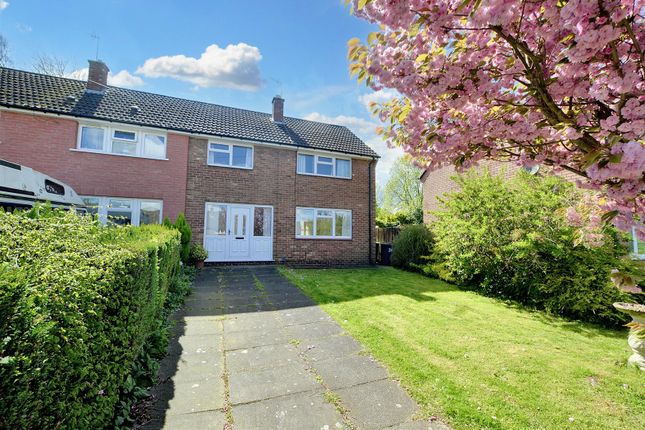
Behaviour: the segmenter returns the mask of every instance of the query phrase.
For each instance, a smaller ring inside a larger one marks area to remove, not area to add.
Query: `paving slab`
[[[386,379],[342,389],[336,391],[342,402],[349,410],[351,415],[357,422],[359,427],[365,429],[380,429],[410,421],[418,409],[416,404],[395,381]]]
[[[204,361],[200,363],[189,362],[180,360],[177,364],[177,368],[175,373],[172,377],[173,382],[205,382],[214,381],[216,384],[223,383],[221,376],[224,370],[222,365],[220,362],[210,361]]]
[[[223,330],[221,322],[215,319],[202,319],[188,317],[184,319],[183,335],[188,336],[196,336],[214,334],[221,334]]]
[[[446,425],[436,420],[431,421],[427,420],[425,421],[418,421],[408,422],[390,427],[385,430],[451,430]]]
[[[242,403],[246,403],[300,392],[321,389],[321,387],[312,374],[307,371],[303,363],[295,363],[284,366],[255,371],[246,371],[232,372],[229,376],[229,382],[230,400],[233,405]]]
[[[293,345],[287,344],[279,344],[277,345],[269,345],[246,349],[240,349],[226,352],[227,366],[230,372],[234,372],[244,370],[257,370],[265,368],[277,367],[302,362],[299,356],[299,352]]]
[[[220,346],[222,342],[222,336],[218,334],[207,334],[209,335],[193,336],[182,336],[178,339],[178,343],[181,347],[181,354],[183,355],[196,354],[201,356],[206,355],[214,355],[221,350]]]
[[[327,321],[330,322],[334,320],[318,306],[307,306],[309,307],[292,308],[279,311],[278,314],[282,318],[286,325],[302,324]]]
[[[168,416],[163,427],[164,430],[211,430],[221,430],[226,423],[226,418],[223,412],[217,411],[207,411],[194,413]]]
[[[275,312],[256,312],[254,313],[246,313],[227,316],[223,323],[224,331],[228,333],[240,331],[266,331],[283,327],[284,323]]]
[[[213,410],[224,408],[224,388],[223,384],[218,384],[212,380],[204,382],[180,382],[174,383],[173,397],[169,401],[165,416],[176,415]]]
[[[339,334],[343,332],[342,328],[335,322],[319,321],[321,322],[315,322],[304,324],[295,324],[285,327],[285,331],[290,339],[309,340]]]
[[[322,338],[313,339],[300,344],[300,350],[305,354],[307,358],[313,362],[344,357],[349,355],[356,354],[362,350],[361,344],[348,335],[341,334]]]
[[[368,356],[355,355],[331,360],[325,360],[311,364],[321,376],[326,386],[333,390],[340,388],[344,388],[379,380],[385,379],[389,376],[387,372],[383,367]]]
[[[233,407],[232,412],[236,429],[288,430],[318,430],[325,429],[334,430],[343,428],[342,418],[333,405],[325,401],[320,391],[316,392],[303,393]]]
[[[226,334],[224,339],[225,349],[230,350],[249,348],[273,344],[288,343],[290,339],[282,328],[277,330],[253,331],[254,330],[234,332]]]

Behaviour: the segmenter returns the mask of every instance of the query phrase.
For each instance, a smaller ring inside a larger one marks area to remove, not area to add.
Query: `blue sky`
[[[401,152],[387,148],[375,134],[376,120],[370,116],[365,104],[371,99],[382,99],[391,92],[374,93],[349,77],[346,57],[347,41],[355,36],[363,39],[377,27],[350,15],[342,0],[213,1],[70,1],[0,0],[0,32],[8,41],[12,67],[30,70],[39,54],[52,55],[67,61],[69,72],[81,77],[88,60],[95,57],[96,41],[92,34],[99,35],[99,57],[112,69],[111,84],[147,91],[260,111],[269,112],[271,99],[277,93],[285,97],[285,115],[337,123],[348,126],[383,157],[377,171],[377,180],[382,183],[386,179],[391,163]]]

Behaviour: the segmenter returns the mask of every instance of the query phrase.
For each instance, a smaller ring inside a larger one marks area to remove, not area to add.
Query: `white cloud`
[[[358,97],[359,101],[364,105],[367,110],[371,113],[370,105],[372,102],[381,103],[386,102],[390,100],[395,97],[399,97],[400,95],[396,90],[388,89],[383,89],[374,92],[362,95]]]
[[[16,27],[21,33],[29,33],[32,31],[32,27],[28,25],[20,23],[18,23],[17,22]]]
[[[9,6],[9,2],[8,2],[4,0],[0,0],[0,10],[4,10],[5,9]]]
[[[121,87],[133,87],[142,86],[144,83],[143,79],[137,76],[133,75],[126,70],[122,70],[117,73],[108,75],[108,84]]]
[[[376,170],[376,179],[378,183],[383,184],[388,180],[393,163],[404,154],[400,148],[390,148],[376,132],[376,128],[380,125],[378,123],[358,117],[342,115],[332,117],[316,112],[312,112],[304,117],[304,119],[346,126],[370,147],[381,157],[378,162]]]
[[[108,78],[108,84],[113,86],[130,88],[133,87],[141,86],[145,83],[141,78],[132,74],[126,70],[122,70],[114,74],[109,71]],[[66,77],[81,80],[87,80],[88,74],[88,68],[83,68],[74,71],[66,75]]]
[[[243,43],[239,43],[235,45],[229,45],[222,49],[216,44],[209,45],[199,58],[189,57],[184,55],[164,56],[147,59],[135,73],[154,78],[168,77],[190,82],[202,88],[217,87],[230,88],[251,91],[259,89],[262,83],[261,75],[258,64],[262,57],[259,48]]]

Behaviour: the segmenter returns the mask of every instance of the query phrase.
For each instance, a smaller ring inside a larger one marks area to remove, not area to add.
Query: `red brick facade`
[[[374,187],[374,177],[375,161],[371,167],[371,197],[369,191],[369,159],[352,159],[352,180],[296,174],[297,152],[293,149],[256,145],[254,151],[254,167],[250,170],[213,166],[207,164],[207,139],[190,138],[186,211],[187,220],[193,228],[193,239],[200,244],[203,240],[203,228],[206,202],[270,205],[274,208],[273,254],[275,261],[315,264],[369,264],[369,251],[374,249],[375,192]],[[295,207],[314,207],[352,210],[352,240],[318,239],[297,239],[295,232]],[[372,220],[368,218],[368,198],[372,199]],[[369,245],[370,226],[372,226],[372,246]]]
[[[188,137],[171,133],[167,134],[167,160],[159,160],[75,151],[79,126],[76,120],[69,118],[21,113],[0,110],[0,158],[27,166],[67,183],[80,195],[120,197],[163,200],[163,214],[173,219],[181,212],[185,212],[187,165],[187,153]]]
[[[193,231],[193,241],[202,243],[206,202],[270,205],[274,207],[273,236],[273,255],[275,261],[315,264],[368,264],[373,261],[375,210],[375,163],[368,159],[352,159],[352,180],[296,174],[297,153],[294,149],[255,144],[253,169],[249,170],[211,166],[207,165],[207,140],[169,132],[167,136],[167,161],[76,151],[79,122],[73,118],[0,110],[0,159],[25,165],[67,183],[80,195],[103,196],[163,200],[163,214],[173,219],[181,212],[185,212]],[[352,238],[343,240],[327,239],[295,239],[295,213],[296,207],[313,207],[337,209],[350,209],[352,213]],[[369,198],[372,203],[370,220],[369,213]]]
[[[431,212],[440,209],[440,203],[438,198],[449,192],[456,190],[458,186],[451,178],[457,174],[453,167],[449,166],[430,172],[425,172],[421,178],[423,195],[424,222],[428,223],[432,221],[432,216]],[[490,161],[484,160],[475,169],[479,171],[488,169],[493,176],[502,175],[506,178],[512,177],[521,168],[514,163],[495,161]],[[557,174],[568,181],[575,181],[577,178],[575,174],[567,172],[561,172]],[[543,167],[539,170],[540,174],[550,171],[550,168]]]

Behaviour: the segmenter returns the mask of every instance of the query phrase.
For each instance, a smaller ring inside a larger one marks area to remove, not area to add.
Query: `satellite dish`
[[[529,166],[524,166],[523,169],[528,173],[531,175],[536,175],[540,168],[540,166],[541,165],[537,164],[536,165],[528,167]]]

